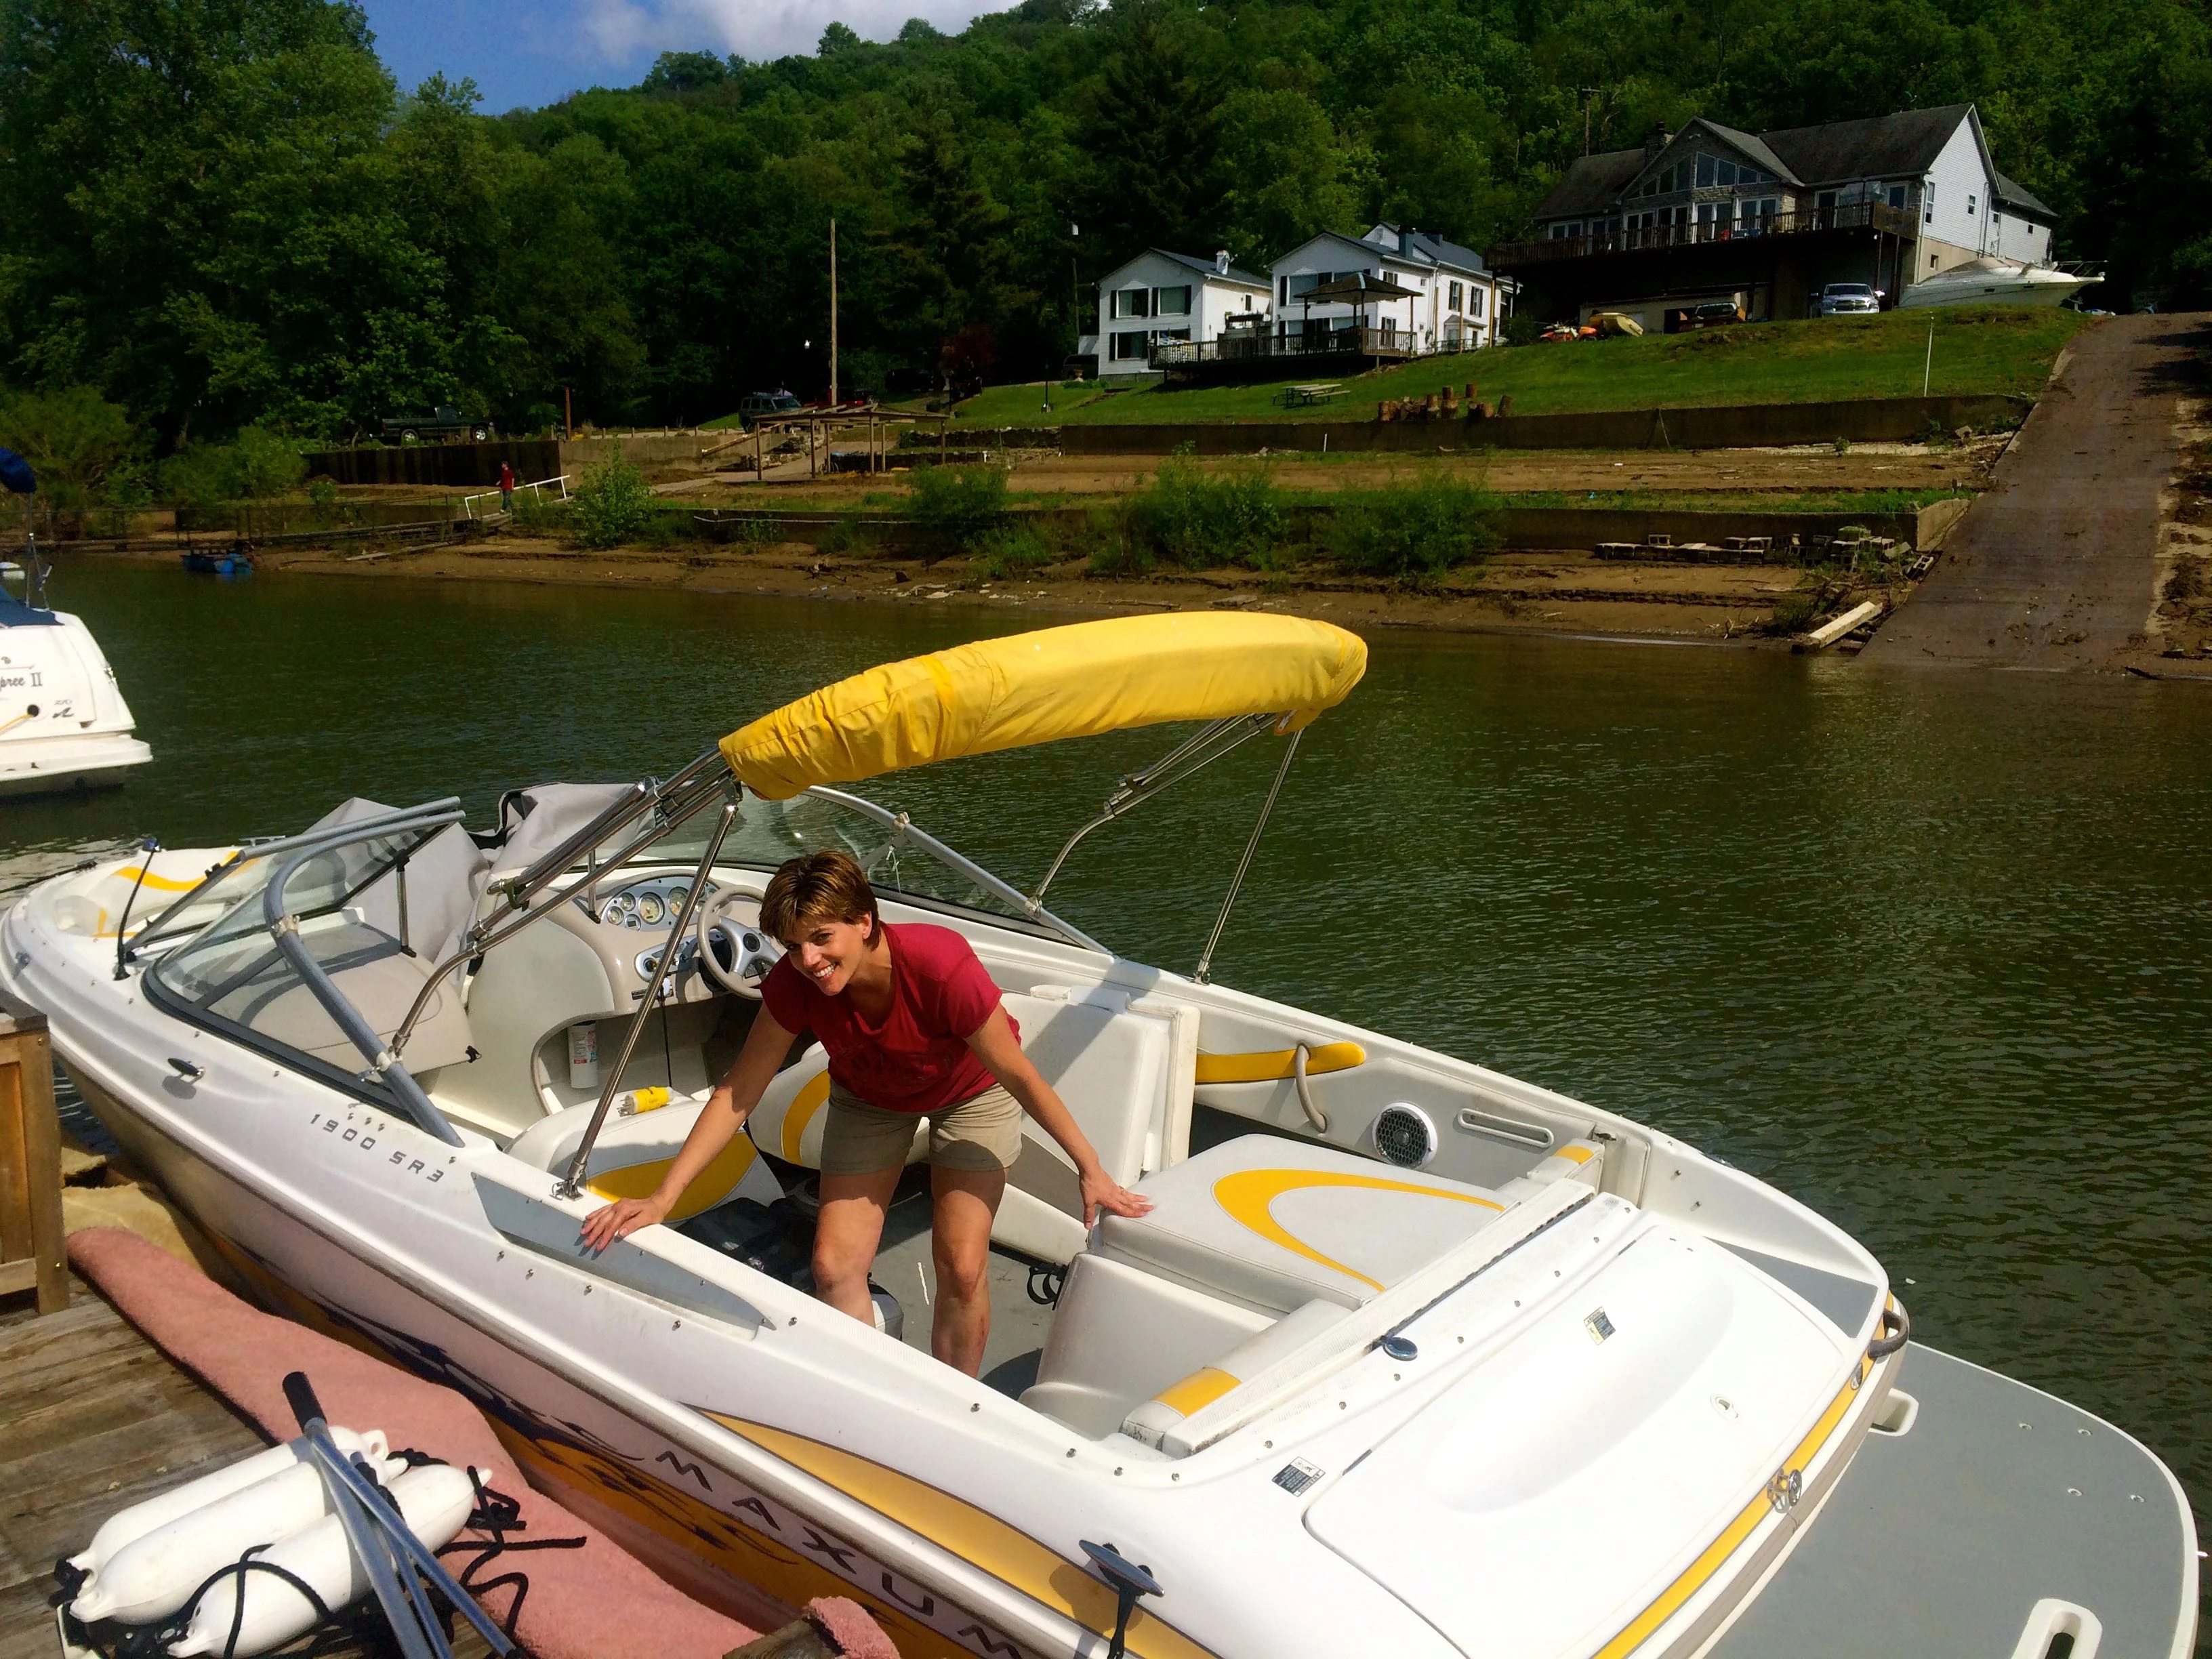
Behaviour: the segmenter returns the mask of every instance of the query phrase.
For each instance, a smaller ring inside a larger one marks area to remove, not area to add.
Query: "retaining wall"
[[[502,461],[512,466],[519,482],[528,483],[566,474],[574,477],[617,449],[655,482],[697,471],[702,450],[727,442],[733,433],[700,433],[630,434],[570,440],[526,440],[345,449],[312,453],[305,457],[309,476],[327,476],[340,484],[397,484],[471,489],[495,486]]]
[[[1672,550],[1653,550],[1654,561],[1796,563],[1811,556],[1815,543],[1824,543],[1848,525],[1924,550],[1935,544],[1968,502],[1947,501],[1911,514],[1714,512],[1656,509],[1523,507],[1506,509],[1498,526],[1503,549],[1524,551],[1590,551],[1607,543],[1643,544],[1654,534],[1665,535],[1676,545]],[[741,513],[725,511],[709,523],[702,516],[701,534],[717,541],[742,542],[753,525],[763,539],[815,545],[848,533],[866,546],[890,552],[917,549],[925,542],[917,526],[905,519],[817,513]],[[1722,545],[1729,537],[1773,538],[1774,551],[1765,556],[1728,553]],[[1020,519],[1082,524],[1090,508],[1039,508],[1016,514]],[[1336,510],[1325,505],[1302,508],[1298,516],[1306,520]],[[1687,543],[1711,544],[1710,552],[1685,551]]]
[[[994,447],[1058,446],[1065,454],[1169,454],[1188,442],[1201,455],[1312,451],[1426,453],[1489,449],[1631,450],[1650,448],[1699,449],[1828,443],[1840,438],[1854,442],[1908,441],[1936,431],[2002,429],[2018,425],[2033,405],[2029,399],[1999,396],[1849,400],[1820,403],[1705,406],[1431,420],[1200,422],[954,430],[957,441]]]

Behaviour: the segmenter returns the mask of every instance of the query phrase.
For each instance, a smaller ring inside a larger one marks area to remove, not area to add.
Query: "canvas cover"
[[[931,762],[1150,725],[1279,713],[1285,732],[1299,729],[1346,696],[1365,671],[1366,646],[1358,636],[1327,623],[1289,617],[1208,612],[1113,618],[1000,637],[867,670],[788,704],[724,738],[720,750],[738,778],[763,799],[786,799],[812,786],[852,782]]]

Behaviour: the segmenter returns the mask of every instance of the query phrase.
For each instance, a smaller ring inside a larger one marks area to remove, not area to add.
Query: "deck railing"
[[[1908,238],[1917,235],[1918,226],[1913,214],[1871,201],[1752,217],[1735,223],[1712,222],[1595,229],[1579,235],[1498,245],[1487,251],[1486,258],[1492,267],[1559,262],[1586,258],[1723,243],[1869,229]]]
[[[1159,341],[1153,345],[1147,362],[1152,369],[1182,369],[1207,363],[1250,362],[1326,356],[1357,355],[1395,361],[1441,355],[1454,355],[1475,349],[1477,336],[1423,345],[1411,332],[1352,326],[1304,331],[1301,323],[1292,321],[1287,334],[1237,330],[1204,342]]]

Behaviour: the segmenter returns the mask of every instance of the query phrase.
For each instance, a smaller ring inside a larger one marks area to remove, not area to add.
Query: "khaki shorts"
[[[927,1115],[930,1164],[953,1170],[981,1170],[1011,1168],[1022,1152],[1022,1108],[1003,1086],[995,1084],[970,1098]],[[907,1161],[921,1115],[879,1109],[834,1083],[829,1093],[819,1165],[824,1174],[865,1175],[899,1167]]]

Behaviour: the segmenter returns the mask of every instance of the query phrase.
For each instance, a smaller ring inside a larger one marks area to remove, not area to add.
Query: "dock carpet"
[[[519,1500],[526,1538],[584,1537],[586,1547],[511,1558],[531,1578],[516,1636],[538,1659],[716,1659],[757,1638],[758,1633],[689,1599],[608,1539],[527,1485],[479,1410],[462,1396],[289,1321],[254,1310],[190,1265],[130,1231],[106,1226],[76,1230],[67,1240],[72,1265],[157,1346],[252,1417],[276,1440],[297,1434],[296,1422],[282,1393],[282,1377],[294,1370],[306,1372],[334,1423],[384,1430],[394,1447],[413,1447],[453,1464],[488,1470],[493,1487]],[[899,1659],[893,1644],[858,1603],[830,1597],[809,1607],[810,1620],[848,1659]],[[503,1620],[509,1608],[496,1592],[488,1610]]]

